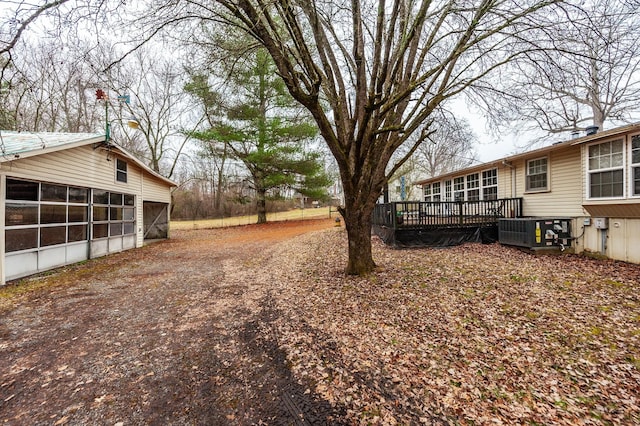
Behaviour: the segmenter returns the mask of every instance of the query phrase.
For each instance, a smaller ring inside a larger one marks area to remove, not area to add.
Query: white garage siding
[[[0,170],[4,173],[9,174],[14,177],[49,182],[54,182],[69,185],[80,185],[84,187],[106,189],[116,189],[121,191],[138,193],[141,183],[140,173],[129,173],[127,183],[116,182],[116,160],[117,156],[114,151],[108,151],[103,148],[94,148],[90,145],[24,158],[2,163]],[[128,161],[132,167],[133,161]]]

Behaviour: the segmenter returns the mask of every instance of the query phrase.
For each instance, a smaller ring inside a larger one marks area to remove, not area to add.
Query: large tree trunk
[[[347,203],[344,210],[341,211],[344,219],[348,237],[348,261],[346,269],[346,273],[350,275],[365,275],[374,271],[376,266],[372,256],[371,235],[373,206],[358,205],[355,201],[354,203]]]
[[[266,190],[262,189],[257,189],[257,216],[258,218],[257,223],[267,223],[266,210]]]

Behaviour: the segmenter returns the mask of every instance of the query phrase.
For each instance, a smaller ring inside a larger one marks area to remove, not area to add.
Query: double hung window
[[[543,191],[548,189],[548,159],[545,157],[527,161],[526,174],[526,191]]]
[[[463,177],[456,177],[453,181],[453,188],[454,194],[453,192],[454,197],[453,200],[456,201],[464,201],[465,197],[465,178]]]
[[[466,180],[467,198],[465,198],[469,201],[475,201],[480,200],[480,194],[479,173],[474,173],[466,176]]]
[[[427,184],[423,185],[423,194],[424,200],[425,202],[429,202],[432,201],[432,184]]]
[[[634,135],[631,140],[631,164],[632,186],[632,192],[633,196],[640,196],[640,135]]]
[[[497,200],[497,169],[492,169],[490,170],[486,170],[482,172],[482,200]]]
[[[452,196],[452,182],[451,180],[447,180],[444,182],[445,192],[445,201],[450,201],[453,199]]]
[[[435,202],[441,201],[441,186],[440,182],[436,182],[432,184],[432,200]]]
[[[615,140],[588,146],[588,184],[589,198],[609,198],[622,197],[624,194],[624,146],[623,139]]]

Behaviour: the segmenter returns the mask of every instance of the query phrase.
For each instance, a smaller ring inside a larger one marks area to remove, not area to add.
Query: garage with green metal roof
[[[104,135],[84,133],[44,133],[0,131],[0,253],[0,283],[48,270],[57,267],[141,246],[146,239],[169,238],[169,223],[172,181],[156,173],[121,147],[105,139]]]

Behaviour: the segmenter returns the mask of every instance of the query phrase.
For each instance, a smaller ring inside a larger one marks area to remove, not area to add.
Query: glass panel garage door
[[[135,217],[135,195],[94,189],[92,193],[91,258],[135,247],[136,236]]]
[[[7,178],[6,183],[5,222],[5,255],[6,279],[16,278],[59,266],[88,259],[89,190],[84,188]]]

